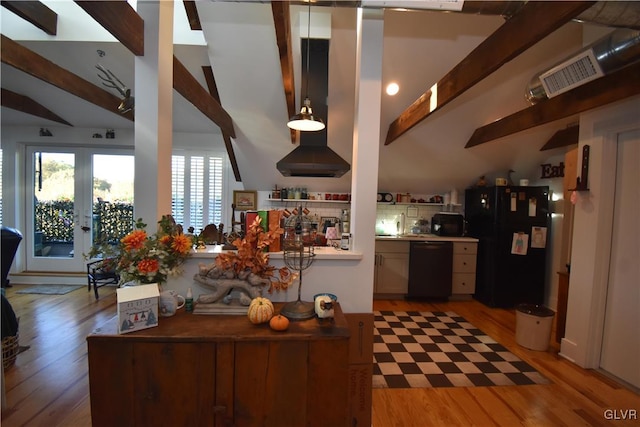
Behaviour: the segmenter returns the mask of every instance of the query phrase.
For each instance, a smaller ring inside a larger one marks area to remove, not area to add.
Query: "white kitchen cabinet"
[[[376,241],[374,287],[374,293],[379,294],[395,294],[406,295],[408,288],[409,258],[409,251],[410,245],[408,241],[396,241],[392,242],[382,241]]]
[[[475,291],[476,268],[477,258],[477,243],[473,242],[454,242],[453,257],[452,295],[472,295]]]

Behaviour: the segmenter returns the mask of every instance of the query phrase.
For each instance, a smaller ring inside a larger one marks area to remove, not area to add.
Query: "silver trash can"
[[[555,313],[550,309],[541,305],[527,304],[521,304],[516,307],[516,342],[520,345],[529,349],[539,351],[547,351],[550,343],[552,325]]]

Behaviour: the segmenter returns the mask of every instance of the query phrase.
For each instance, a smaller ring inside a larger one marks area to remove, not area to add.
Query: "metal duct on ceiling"
[[[544,99],[549,98],[567,91],[640,60],[640,31],[627,29],[617,29],[571,56],[545,71],[537,74],[532,78],[525,91],[525,96],[530,103],[534,104]]]

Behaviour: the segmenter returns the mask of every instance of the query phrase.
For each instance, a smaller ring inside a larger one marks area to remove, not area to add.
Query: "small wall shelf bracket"
[[[581,172],[581,176],[576,178],[576,187],[568,191],[588,191],[589,189],[587,185],[588,183],[589,161],[590,146],[586,144],[583,148],[582,153]]]

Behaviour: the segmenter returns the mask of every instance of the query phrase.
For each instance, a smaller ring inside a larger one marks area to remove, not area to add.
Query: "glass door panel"
[[[51,152],[32,150],[31,155],[31,172],[32,181],[30,187],[31,196],[26,200],[31,200],[32,204],[28,210],[30,219],[27,224],[28,234],[27,238],[28,248],[27,265],[29,270],[36,271],[60,271],[65,268],[76,272],[79,266],[76,260],[77,254],[75,248],[78,215],[76,207],[76,167],[77,155],[73,152]]]
[[[92,245],[102,245],[106,244],[117,245],[120,239],[133,229],[134,220],[133,215],[134,169],[134,156],[121,154],[93,154],[92,159],[93,182],[92,191]]]

